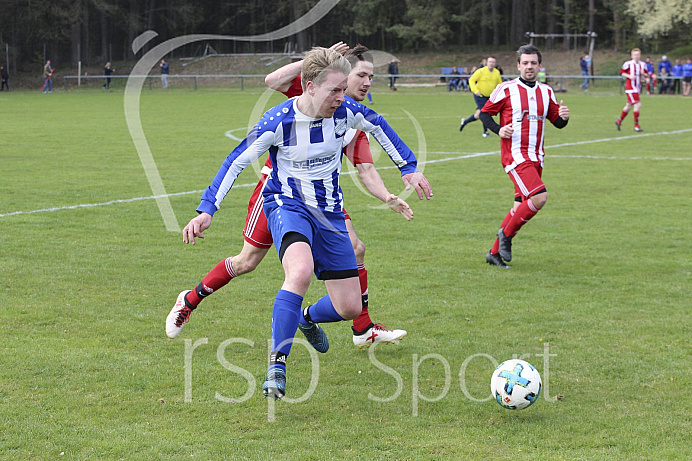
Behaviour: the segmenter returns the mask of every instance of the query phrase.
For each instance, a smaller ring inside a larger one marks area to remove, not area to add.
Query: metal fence
[[[247,83],[251,85],[264,85],[265,74],[260,75],[256,74],[243,75],[237,74],[221,75],[217,74],[211,75],[176,75],[168,74],[168,82],[170,86],[190,86],[197,90],[199,86],[239,86],[242,91]],[[160,75],[145,75],[133,76],[129,75],[91,76],[72,76],[63,76],[63,84],[65,90],[75,87],[96,87],[105,85],[106,79],[109,78],[112,80],[110,86],[124,86],[126,80],[130,78],[141,79],[145,79],[145,85],[151,90],[157,87],[161,88],[162,84]]]
[[[169,85],[176,88],[187,87],[196,90],[200,87],[232,87],[244,90],[246,86],[251,87],[263,86],[266,74],[254,74],[174,75],[170,74],[168,78]],[[400,74],[396,76],[396,86],[405,87],[448,87],[450,76],[446,74]],[[581,75],[547,75],[547,82],[558,92],[565,92],[569,90],[579,90],[586,77]],[[619,76],[589,76],[589,89],[597,91],[615,91],[624,92],[624,79]],[[64,89],[77,88],[92,88],[105,85],[106,76],[71,76],[63,76]],[[144,86],[150,89],[161,88],[161,76],[157,74],[139,76],[121,75],[110,75],[111,86],[124,87],[126,80],[130,78],[140,78],[146,80]],[[385,88],[389,86],[391,75],[385,74],[378,74],[374,76],[375,82],[374,88]],[[665,79],[658,78],[658,87],[654,90],[658,92],[662,79],[670,82],[681,81],[683,77],[669,77]],[[518,77],[518,75],[503,75],[504,80]],[[454,75],[455,78],[468,79],[470,75]]]

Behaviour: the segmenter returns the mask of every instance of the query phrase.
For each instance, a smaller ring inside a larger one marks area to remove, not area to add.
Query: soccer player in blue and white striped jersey
[[[403,173],[417,172],[417,162],[412,152],[378,114],[344,95],[350,64],[338,52],[316,47],[305,56],[302,71],[303,95],[289,100],[269,110],[237,148],[233,150],[202,197],[198,212],[213,216],[242,170],[268,150],[274,167],[263,193],[265,214],[285,272],[285,281],[275,300],[272,323],[273,349],[266,381],[263,386],[264,394],[279,399],[285,394],[285,365],[298,324],[310,340],[310,332],[314,337],[313,346],[326,336],[317,323],[333,322],[355,318],[361,311],[360,289],[354,253],[345,227],[339,178],[344,134],[352,127],[372,134]],[[313,272],[324,281],[329,294],[301,312],[303,298],[310,284]]]

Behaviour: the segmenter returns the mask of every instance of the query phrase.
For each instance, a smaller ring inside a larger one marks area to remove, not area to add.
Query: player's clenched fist
[[[559,104],[558,114],[560,118],[564,120],[568,120],[570,114],[569,109],[567,106],[563,105],[563,100],[561,100]]]
[[[501,138],[505,138],[507,139],[511,138],[514,130],[512,124],[510,123],[500,128],[500,129],[498,133]]]
[[[204,238],[202,234],[203,231],[210,227],[212,219],[212,216],[203,212],[191,220],[184,228],[182,232],[183,234],[183,241],[187,244],[195,244],[195,237]]]

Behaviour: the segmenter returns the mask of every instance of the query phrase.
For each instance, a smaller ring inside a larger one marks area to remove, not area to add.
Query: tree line
[[[636,46],[653,51],[691,43],[692,2],[688,0],[661,0],[653,3],[646,0],[407,0],[343,0],[319,22],[298,34],[276,42],[221,42],[212,44],[218,53],[273,52],[289,50],[302,51],[316,44],[327,45],[342,40],[352,43],[361,42],[372,48],[393,52],[408,51],[495,49],[512,48],[526,42],[526,33],[555,34],[597,32],[597,47],[624,50]],[[85,65],[101,65],[107,61],[136,60],[131,48],[132,40],[146,30],[155,30],[162,40],[188,34],[254,35],[271,32],[299,18],[317,4],[319,0],[230,0],[217,2],[198,0],[4,0],[0,12],[0,62],[5,62],[5,50],[9,50],[10,70],[29,70],[48,59],[64,67],[76,67],[79,60]],[[551,48],[568,48],[574,44],[570,40],[556,39],[541,45]],[[190,56],[199,52],[198,45],[191,45],[177,53]]]

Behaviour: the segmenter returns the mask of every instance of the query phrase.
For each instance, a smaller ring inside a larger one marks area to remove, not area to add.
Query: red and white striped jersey
[[[549,85],[538,82],[532,87],[525,84],[519,78],[501,83],[497,86],[482,110],[492,116],[499,114],[500,118],[499,122],[500,126],[505,126],[511,123],[513,128],[512,138],[501,138],[501,159],[506,172],[513,170],[516,166],[526,161],[540,162],[543,167],[545,121],[555,122],[559,116],[559,107],[553,90]]]
[[[642,78],[649,75],[648,69],[646,63],[642,61],[636,62],[634,60],[630,60],[625,62],[620,70],[620,74],[628,74],[635,79],[626,79],[625,90],[626,93],[640,93],[642,86]]]

